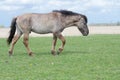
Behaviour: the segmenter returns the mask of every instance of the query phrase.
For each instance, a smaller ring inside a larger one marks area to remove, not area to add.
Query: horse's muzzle
[[[78,28],[82,34],[83,36],[87,36],[89,34],[89,30],[87,29]]]
[[[90,31],[87,31],[83,33],[83,36],[88,36],[89,32]]]

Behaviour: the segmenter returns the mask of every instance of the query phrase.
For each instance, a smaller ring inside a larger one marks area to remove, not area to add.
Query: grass
[[[52,39],[51,37],[30,38],[30,45],[33,52],[35,53],[33,57],[29,57],[23,44],[22,43],[22,39],[19,40],[15,47],[14,51],[14,55],[11,57],[9,57],[7,52],[9,47],[6,44],[6,39],[0,39],[0,80],[119,80],[120,78],[120,35],[91,35],[87,37],[66,37],[66,41],[67,41],[64,51],[58,56],[52,56],[50,52]],[[60,43],[60,41],[58,41],[57,48],[59,47]]]

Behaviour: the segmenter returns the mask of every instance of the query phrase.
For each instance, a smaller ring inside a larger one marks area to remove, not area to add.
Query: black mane
[[[72,16],[79,15],[83,17],[85,20],[87,24],[87,17],[85,15],[77,13],[71,11],[65,10],[53,10],[53,12],[58,12],[62,14],[64,16]]]
[[[53,12],[58,12],[65,16],[70,16],[75,15],[79,15],[79,14],[71,11],[65,10],[53,10]]]
[[[81,15],[85,20],[86,23],[88,23],[87,17],[85,15]]]

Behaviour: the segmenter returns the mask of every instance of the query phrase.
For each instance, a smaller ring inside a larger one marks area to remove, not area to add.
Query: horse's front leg
[[[59,36],[58,34],[58,38],[62,41],[62,44],[58,51],[58,55],[59,54],[63,51],[66,41],[64,37],[63,37],[61,33]]]
[[[53,39],[51,52],[53,55],[57,55],[56,54],[55,48],[57,40],[57,36],[53,34]]]

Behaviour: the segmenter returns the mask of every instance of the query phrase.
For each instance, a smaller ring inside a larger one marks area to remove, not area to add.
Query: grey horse
[[[31,13],[20,15],[14,18],[13,19],[11,23],[11,24],[10,28],[11,27],[9,36],[7,40],[8,45],[12,44],[11,45],[9,52],[9,55],[12,55],[14,47],[14,46],[18,40],[21,36],[23,33],[23,42],[26,48],[29,55],[32,56],[33,53],[29,47],[29,43],[28,42],[29,38],[29,34],[32,32],[38,33],[39,34],[43,34],[52,33],[53,35],[53,40],[51,52],[54,55],[61,53],[63,51],[65,43],[66,42],[64,37],[63,37],[61,33],[65,28],[73,26],[76,26],[83,35],[83,36],[87,36],[89,34],[89,30],[87,24],[87,17],[85,15],[81,14],[66,10],[55,10],[53,11],[45,14]],[[57,42],[57,38],[59,38],[62,42],[62,44],[58,50],[58,51],[55,50],[56,42]],[[15,34],[16,32],[16,36]]]

